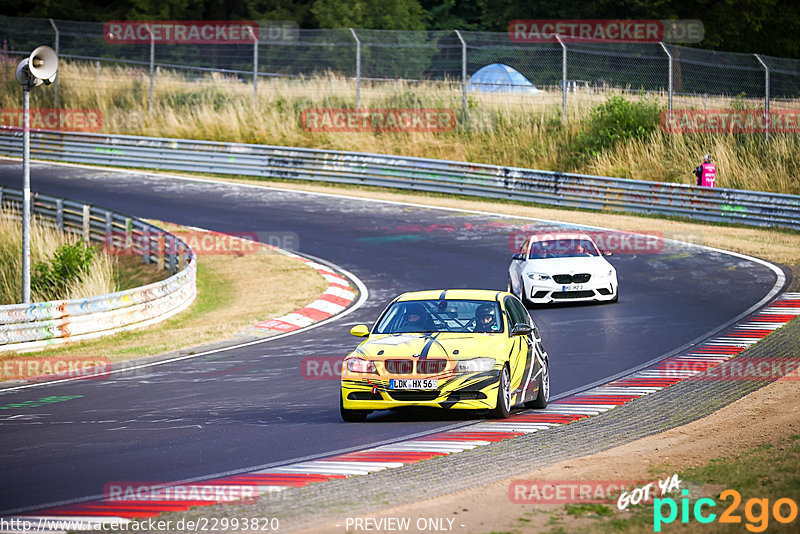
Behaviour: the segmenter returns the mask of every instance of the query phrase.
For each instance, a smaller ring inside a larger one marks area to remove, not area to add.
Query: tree
[[[315,16],[320,28],[345,28],[349,27],[371,29],[404,30],[425,30],[424,17],[424,11],[417,0],[314,0],[311,10]]]

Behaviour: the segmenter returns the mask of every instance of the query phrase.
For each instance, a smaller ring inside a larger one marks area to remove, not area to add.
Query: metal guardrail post
[[[49,20],[51,25],[54,30],[55,34],[54,49],[57,57],[59,55],[60,35],[59,31],[53,19],[51,17]],[[58,109],[58,75],[53,83],[54,99],[54,108]]]
[[[110,239],[112,235],[112,217],[113,215],[111,211],[105,211],[105,239]]]
[[[127,252],[132,249],[132,224],[133,222],[131,218],[125,218],[125,239],[124,250]]]
[[[159,270],[164,268],[165,239],[163,233],[158,235],[157,250],[157,267]]]
[[[57,228],[60,232],[64,232],[63,208],[63,199],[60,198],[56,200],[56,222]]]
[[[82,232],[84,244],[87,246],[90,241],[91,235],[90,231],[91,217],[91,206],[85,203],[82,207]]]
[[[668,114],[670,122],[672,122],[673,116],[673,67],[674,69],[673,61],[673,57],[671,53],[663,42],[658,42],[661,46],[668,58]]]
[[[467,50],[466,43],[458,29],[455,32],[462,45],[462,109],[465,121],[467,117]]]
[[[151,248],[151,238],[152,238],[147,230],[142,230],[142,243],[141,241],[142,250],[143,264],[150,264]]]
[[[358,108],[360,107],[360,93],[361,71],[361,42],[353,28],[349,28],[350,31],[356,43],[356,100],[355,107]]]
[[[554,34],[562,48],[562,121],[566,123],[567,117],[567,109],[566,111],[567,103],[567,47],[558,34]]]
[[[768,141],[770,137],[770,88],[770,71],[768,66],[762,59],[759,54],[754,54],[756,58],[763,67],[765,71],[765,139]]]
[[[154,41],[155,43],[154,35],[149,24],[147,22],[144,26],[150,34],[150,50],[149,73],[150,77],[149,94],[149,112],[152,112],[153,108],[153,101],[154,79]]]

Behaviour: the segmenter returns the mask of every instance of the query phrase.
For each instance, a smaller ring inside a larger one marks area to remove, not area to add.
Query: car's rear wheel
[[[341,391],[340,394],[340,414],[342,418],[346,422],[365,422],[367,415],[371,412],[368,410],[359,410],[345,409],[343,405],[343,401]]]
[[[543,409],[547,407],[549,401],[550,391],[549,364],[546,358],[544,365],[537,381],[538,383],[538,394],[537,398],[524,404],[526,408]]]
[[[510,414],[511,404],[511,394],[510,375],[508,366],[507,365],[503,367],[500,373],[497,396],[496,407],[491,413],[493,418],[502,419],[508,418]]]

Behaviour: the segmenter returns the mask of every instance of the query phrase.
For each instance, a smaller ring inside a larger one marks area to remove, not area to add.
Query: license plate
[[[392,389],[413,389],[432,390],[438,388],[438,380],[432,379],[390,379],[389,388]]]
[[[566,285],[562,286],[562,292],[578,290],[583,290],[585,286],[581,284],[573,284],[569,285]]]

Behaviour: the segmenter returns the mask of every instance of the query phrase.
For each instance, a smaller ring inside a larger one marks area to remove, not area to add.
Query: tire
[[[538,393],[537,398],[524,404],[526,408],[543,409],[547,407],[549,401],[550,391],[549,364],[546,359],[542,372],[537,380],[538,384]]]
[[[343,402],[342,397],[340,391],[340,414],[342,418],[345,422],[365,422],[367,415],[371,412],[368,410],[357,410],[345,409],[343,406]]]
[[[510,404],[511,400],[510,373],[507,365],[503,367],[500,373],[498,388],[496,408],[491,412],[491,416],[496,419],[504,419],[509,417],[511,406]]]

